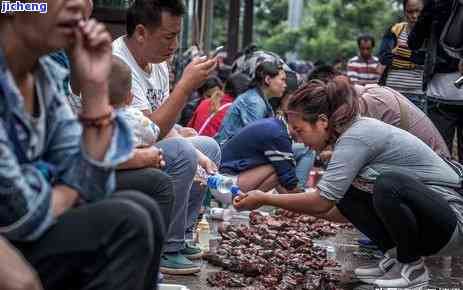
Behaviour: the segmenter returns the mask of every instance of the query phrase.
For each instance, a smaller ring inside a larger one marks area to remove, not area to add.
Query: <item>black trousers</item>
[[[433,122],[441,134],[445,141],[448,147],[450,152],[452,153],[454,137],[457,133],[458,155],[459,162],[463,162],[463,105],[452,105],[429,101],[428,109],[428,113],[429,117]]]
[[[12,243],[17,247],[36,270],[46,290],[155,290],[159,266],[161,251],[165,236],[165,232],[160,209],[154,200],[134,191],[117,192],[112,198],[92,204],[82,206],[68,211],[58,218],[57,222],[37,241],[32,242]]]
[[[398,260],[402,263],[410,263],[416,261],[421,257],[436,254],[449,242],[457,224],[457,218],[447,201],[437,194],[426,185],[412,176],[400,173],[385,173],[377,178],[373,194],[351,187],[344,197],[337,205],[341,213],[360,231],[377,244],[383,252],[393,248],[397,247]]]
[[[159,206],[163,217],[164,224],[167,233],[172,220],[174,200],[175,198],[173,183],[171,177],[166,173],[158,169],[152,168],[142,168],[144,169],[130,170],[120,170],[116,171],[116,190],[135,190],[155,200]]]

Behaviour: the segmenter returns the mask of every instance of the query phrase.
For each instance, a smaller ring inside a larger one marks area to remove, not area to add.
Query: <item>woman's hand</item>
[[[239,210],[254,210],[264,205],[264,201],[265,199],[266,193],[263,192],[258,190],[254,190],[246,193],[242,193],[233,200],[233,204],[236,209]]]
[[[78,83],[73,85],[81,90],[76,94],[82,93],[82,97],[83,113],[88,117],[101,115],[101,109],[109,104],[108,93],[108,81],[111,68],[112,49],[111,44],[111,36],[104,25],[91,18],[89,21],[81,20],[75,32],[76,40],[70,52],[71,56],[73,81]]]

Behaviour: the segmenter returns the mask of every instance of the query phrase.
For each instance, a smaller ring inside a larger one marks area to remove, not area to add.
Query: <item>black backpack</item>
[[[454,0],[451,16],[448,20],[440,37],[440,41],[442,46],[449,55],[450,56],[459,59],[463,59],[463,0]]]

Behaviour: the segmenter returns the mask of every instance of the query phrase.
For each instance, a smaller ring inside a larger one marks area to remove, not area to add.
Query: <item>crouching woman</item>
[[[321,180],[315,189],[308,193],[281,195],[267,195],[258,191],[245,193],[235,199],[234,204],[237,209],[254,209],[266,204],[296,212],[320,216],[327,215],[336,208],[358,229],[379,245],[385,256],[378,264],[357,268],[354,274],[364,282],[375,284],[379,287],[419,287],[428,285],[429,274],[422,257],[432,255],[457,255],[463,253],[463,197],[457,192],[460,188],[460,177],[452,167],[424,143],[408,132],[374,119],[359,117],[354,90],[346,78],[338,77],[327,83],[313,81],[296,91],[289,102],[287,114],[288,122],[306,145],[319,151],[329,145],[334,147],[333,155]]]

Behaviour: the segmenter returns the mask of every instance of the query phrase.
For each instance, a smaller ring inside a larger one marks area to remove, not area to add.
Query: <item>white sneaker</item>
[[[391,255],[386,254],[378,264],[373,264],[359,267],[354,270],[355,276],[361,281],[365,283],[372,284],[374,283],[376,279],[380,278],[393,268],[398,262],[395,258],[390,256]]]
[[[424,263],[422,259],[416,263],[408,264],[404,264],[398,263],[387,273],[383,276],[375,280],[374,283],[377,286],[381,288],[401,288],[420,289],[428,286],[430,278],[428,270]]]

